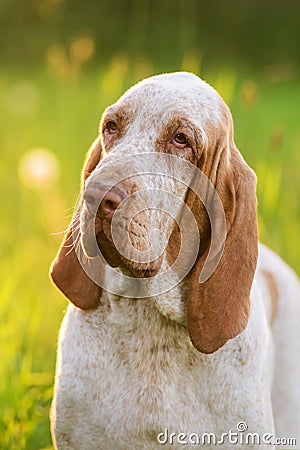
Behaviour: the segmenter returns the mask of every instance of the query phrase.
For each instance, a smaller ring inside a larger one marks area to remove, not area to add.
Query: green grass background
[[[198,52],[186,50],[180,60],[156,63],[145,55],[137,58],[126,52],[114,53],[103,63],[86,66],[69,62],[68,55],[64,55],[66,66],[64,71],[56,71],[41,63],[34,68],[19,68],[18,64],[0,67],[0,216],[0,243],[1,247],[0,276],[0,450],[39,450],[52,448],[49,427],[49,410],[52,396],[57,334],[67,303],[51,284],[48,277],[48,269],[61,240],[61,235],[54,235],[66,227],[78,194],[80,170],[85,152],[96,135],[101,112],[109,104],[115,101],[126,88],[145,76],[168,70],[191,70],[206,79],[219,91],[231,108],[235,125],[235,139],[239,149],[258,175],[258,209],[261,240],[273,248],[300,274],[299,226],[300,222],[300,135],[299,114],[300,94],[299,71],[287,62],[268,69],[250,70],[236,64],[203,66]],[[31,189],[22,184],[19,174],[19,167],[22,156],[35,147],[45,147],[56,156],[60,166],[60,174],[56,183],[49,189]]]

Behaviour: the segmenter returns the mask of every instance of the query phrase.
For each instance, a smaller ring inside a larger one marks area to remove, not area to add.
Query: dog
[[[87,155],[82,174],[82,194],[74,217],[51,268],[51,276],[55,284],[70,301],[60,332],[51,423],[54,445],[58,450],[139,449],[214,447],[217,443],[225,449],[270,448],[285,444],[290,448],[300,446],[300,292],[298,277],[276,254],[258,242],[256,203],[256,176],[246,163],[234,143],[232,118],[228,107],[213,88],[193,74],[180,72],[150,77],[134,86],[103,113],[99,134]]]

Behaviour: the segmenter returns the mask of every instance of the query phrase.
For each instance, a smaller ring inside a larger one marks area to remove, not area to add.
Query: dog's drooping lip
[[[111,223],[108,221],[97,212],[95,217],[86,211],[81,218],[81,243],[84,254],[88,258],[92,258],[98,255],[102,257],[102,261],[112,267],[118,267],[127,276],[139,278],[150,278],[156,276],[161,267],[163,257],[160,254],[157,258],[145,263],[139,263],[128,259],[121,254],[116,248],[113,241],[111,233]],[[125,226],[120,230],[126,232]]]

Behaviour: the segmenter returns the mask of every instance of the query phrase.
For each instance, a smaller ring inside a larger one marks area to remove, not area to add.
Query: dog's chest
[[[217,355],[210,356],[201,354],[191,345],[186,328],[176,322],[166,319],[146,301],[138,306],[125,300],[110,308],[102,318],[95,313],[84,313],[71,307],[61,334],[62,368],[63,376],[60,383],[60,389],[57,408],[64,411],[63,421],[72,434],[76,434],[78,430],[84,430],[91,440],[90,449],[97,442],[98,448],[115,449],[132,448],[130,443],[135,442],[137,448],[156,448],[158,434],[167,429],[169,433],[192,433],[198,431],[224,430],[227,416],[234,417],[241,413],[241,406],[230,397],[236,397],[239,384],[232,373],[224,371],[224,359],[223,350]],[[143,442],[151,443],[150,447],[144,446]]]
[[[146,430],[156,430],[167,423],[171,426],[178,424],[178,411],[184,412],[183,416],[187,417],[187,413],[191,416],[188,420],[193,421],[191,406],[202,390],[200,363],[198,354],[189,342],[186,329],[161,317],[159,313],[153,321],[153,311],[151,311],[151,321],[147,316],[147,305],[135,315],[131,315],[130,307],[127,315],[122,314],[118,315],[112,313],[103,330],[101,349],[97,359],[97,375],[94,385],[95,392],[101,389],[98,405],[100,418],[106,422],[106,426],[119,428],[124,427],[142,427]],[[197,404],[197,415],[201,412]]]
[[[186,432],[201,428],[207,430],[215,426],[216,412],[209,399],[213,391],[215,396],[216,386],[210,382],[216,375],[208,358],[198,353],[189,342],[186,328],[162,317],[159,313],[149,312],[146,301],[142,308],[130,307],[123,302],[119,307],[127,309],[127,315],[122,311],[111,311],[101,324],[84,316],[80,313],[78,317],[80,324],[73,318],[75,332],[72,340],[70,329],[68,335],[69,345],[76,346],[78,358],[74,363],[77,370],[70,370],[76,392],[72,392],[72,404],[76,403],[76,411],[79,423],[87,415],[91,421],[91,429],[101,428],[105,434],[116,437],[151,434],[155,436],[166,428]],[[222,402],[226,404],[226,395],[220,394],[218,408],[222,408]],[[214,417],[213,424],[210,417]]]

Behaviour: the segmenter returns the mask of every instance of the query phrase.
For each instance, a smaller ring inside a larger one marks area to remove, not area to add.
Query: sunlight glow
[[[35,148],[26,152],[21,159],[19,163],[19,178],[23,185],[29,188],[37,190],[45,190],[54,186],[57,181],[60,169],[58,159],[51,151],[45,148]]]

